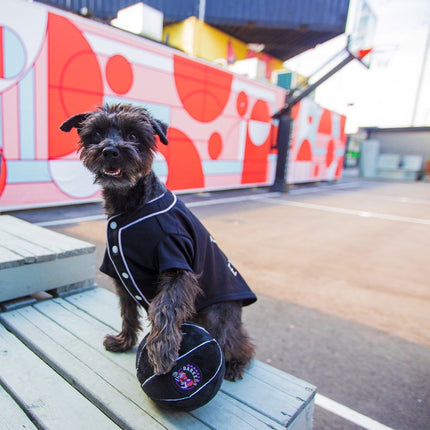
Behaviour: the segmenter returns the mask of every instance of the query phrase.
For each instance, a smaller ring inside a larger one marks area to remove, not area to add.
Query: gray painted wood
[[[91,345],[102,354],[109,355],[110,360],[114,361],[118,367],[127,371],[135,379],[135,351],[130,353],[120,354],[107,353],[102,346],[102,340],[107,329],[105,325],[90,319],[87,314],[73,307],[64,300],[57,299],[41,303],[34,306],[51,320],[59,321],[61,325],[78,337],[84,342]],[[224,428],[225,423],[234,422],[237,428],[260,428],[263,422],[267,425],[277,428],[276,423],[271,418],[257,412],[246,409],[244,412],[242,401],[236,401],[230,397],[221,394],[209,404],[199,410],[191,413],[209,426],[213,425],[217,428]],[[213,417],[212,409],[221,402],[222,404],[222,412]],[[125,380],[123,379],[117,383],[120,384]],[[238,410],[243,411],[238,416]],[[246,422],[247,426],[243,427]]]
[[[0,342],[2,350],[0,357],[0,381],[3,386],[7,386],[9,392],[13,393],[14,398],[18,398],[20,403],[25,408],[26,412],[39,427],[50,429],[74,430],[78,428],[82,430],[93,430],[97,428],[107,430],[120,428],[74,389],[67,382],[2,326],[0,324]]]
[[[272,418],[276,417],[277,422],[285,426],[290,426],[296,419],[296,415],[303,410],[303,416],[307,416],[308,427],[304,427],[301,423],[299,428],[312,428],[314,406],[312,400],[317,390],[314,386],[264,363],[255,360],[247,371],[247,377],[235,383],[224,381],[221,390],[231,398],[238,399],[253,409]],[[96,314],[98,320],[118,331],[121,329],[121,320],[119,316],[118,296],[106,290],[99,288],[87,293],[73,295],[65,299],[86,314]],[[112,316],[112,309],[117,310],[116,314]],[[262,399],[269,399],[264,403]],[[99,337],[103,336],[101,331]]]
[[[10,396],[0,384],[0,429],[5,430],[15,430],[19,429],[32,430],[36,430],[35,426],[28,417],[25,413],[19,406]]]
[[[18,219],[11,216],[0,216],[0,302],[8,301],[42,291],[54,290],[60,288],[78,288],[94,284],[95,270],[95,249],[94,245],[63,235]]]
[[[95,256],[92,254],[83,254],[54,260],[2,269],[0,269],[0,302],[21,297],[42,291],[48,291],[56,288],[65,287],[73,285],[77,288],[84,286],[93,284],[95,269]]]
[[[46,362],[67,380],[93,404],[107,415],[123,429],[133,429],[140,427],[147,429],[178,428],[178,423],[191,429],[203,427],[193,425],[192,419],[183,413],[183,418],[167,419],[155,410],[150,416],[141,405],[142,404],[149,409],[150,402],[140,388],[137,378],[115,365],[109,358],[109,353],[103,355],[94,350],[91,346],[81,341],[34,308],[30,307],[2,315],[7,326],[18,334],[20,338]],[[164,421],[164,425],[159,422]]]
[[[117,311],[118,298],[106,290],[97,289],[64,298],[51,299],[20,309],[0,314],[0,320],[30,349],[34,351],[59,374],[94,405],[112,419],[116,424],[125,429],[139,428],[141,423],[143,428],[192,429],[196,428],[237,429],[285,428],[310,430],[312,422],[314,387],[262,363],[254,362],[243,380],[235,383],[225,382],[216,397],[205,406],[188,414],[170,413],[157,409],[142,391],[135,375],[135,350],[127,353],[117,354],[105,351],[102,342],[105,334],[119,329],[120,319],[113,320],[108,314]],[[97,318],[91,314],[91,308],[96,310]]]
[[[32,254],[36,260],[44,261],[50,258],[52,259],[94,252],[94,245],[35,225],[30,223],[8,215],[2,215],[0,218],[0,248],[12,251],[19,256],[14,265],[20,265],[25,263],[25,258]],[[0,267],[4,266],[0,260]],[[11,237],[15,240],[11,241]],[[8,263],[11,267],[11,262]]]

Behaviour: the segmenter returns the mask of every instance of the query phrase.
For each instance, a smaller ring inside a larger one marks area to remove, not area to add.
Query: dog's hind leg
[[[148,318],[151,323],[151,327],[147,342],[147,348],[149,361],[153,368],[156,374],[164,374],[171,370],[176,361],[180,347],[182,336],[180,328],[181,324],[187,320],[192,320],[195,315],[195,307],[194,305],[197,295],[201,293],[197,278],[192,272],[181,270],[169,270],[160,275],[159,284],[159,292],[150,304],[148,311]]]
[[[115,280],[116,289],[119,295],[122,320],[122,331],[117,335],[107,335],[103,343],[107,351],[120,352],[124,352],[129,350],[136,344],[138,336],[138,332],[141,328],[139,320],[139,312],[138,305],[134,300],[124,289],[120,282]]]
[[[205,327],[219,343],[225,357],[226,367],[225,379],[233,381],[242,378],[245,370],[255,353],[255,347],[251,341],[249,336],[243,326],[241,319],[242,306],[241,302],[224,302],[226,303],[215,304],[199,312],[199,323]]]

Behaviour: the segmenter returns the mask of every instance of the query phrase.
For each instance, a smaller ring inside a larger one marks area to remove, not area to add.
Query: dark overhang
[[[144,3],[163,12],[165,25],[181,21],[191,16],[200,17],[203,12],[205,22],[247,43],[263,44],[265,52],[282,60],[286,60],[300,53],[343,33],[345,28],[349,4],[349,0],[204,0],[143,0]],[[106,21],[116,17],[118,10],[137,3],[137,0],[38,0],[44,3],[70,10],[76,13],[80,13],[84,10],[94,17]]]

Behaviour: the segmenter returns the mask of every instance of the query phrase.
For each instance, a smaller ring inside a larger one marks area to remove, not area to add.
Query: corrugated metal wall
[[[252,22],[256,27],[275,28],[288,28],[292,29],[301,27],[305,25],[321,30],[328,29],[338,29],[344,27],[349,4],[349,0],[256,0],[240,2],[233,2],[226,0],[214,1],[208,0],[206,4],[206,15],[208,22],[216,24],[235,25],[246,25]]]
[[[349,4],[349,0],[206,0],[205,22],[246,43],[265,44],[265,52],[279,59],[285,60],[332,38],[344,32]],[[45,3],[58,6],[79,13],[82,7],[87,7],[92,15],[105,20],[116,17],[118,10],[136,3],[138,0],[37,0]],[[164,23],[169,24],[181,21],[192,16],[199,16],[199,0],[143,0],[146,4],[164,12]]]
[[[349,4],[349,0],[245,0],[241,1],[221,0],[206,0],[206,11],[205,16],[208,23],[223,25],[255,25],[256,27],[293,29],[297,28],[310,27],[315,30],[338,30],[344,28]],[[81,7],[86,7],[96,16],[107,19],[116,17],[117,10],[132,5],[139,0],[38,0],[46,3],[79,13]],[[162,11],[165,15],[166,21],[175,21],[182,20],[190,16],[198,16],[199,8],[199,0],[143,0],[146,4]]]

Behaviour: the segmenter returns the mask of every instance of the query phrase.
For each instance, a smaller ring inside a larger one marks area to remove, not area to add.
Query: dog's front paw
[[[136,336],[126,336],[122,333],[115,335],[106,335],[103,344],[106,350],[113,352],[124,352],[129,350],[135,345],[136,341]]]
[[[179,348],[174,347],[168,343],[154,340],[150,340],[147,344],[148,360],[153,369],[155,374],[159,375],[167,373],[173,368],[175,364],[178,357],[178,352]]]

